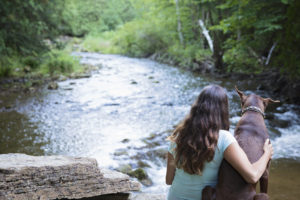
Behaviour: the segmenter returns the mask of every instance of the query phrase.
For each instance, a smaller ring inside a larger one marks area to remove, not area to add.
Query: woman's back
[[[219,130],[219,137],[213,160],[210,162],[205,163],[202,175],[190,174],[181,169],[176,168],[175,176],[170,189],[168,197],[169,200],[182,199],[192,200],[197,199],[201,199],[202,190],[206,185],[214,186],[217,184],[217,180],[218,172],[220,165],[223,159],[223,154],[225,150],[231,143],[236,141],[232,134],[225,130]],[[174,149],[177,145],[172,141],[169,148],[169,152],[175,157],[175,153]]]

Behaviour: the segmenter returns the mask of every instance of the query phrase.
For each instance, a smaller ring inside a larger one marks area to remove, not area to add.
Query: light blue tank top
[[[230,132],[225,130],[219,130],[219,137],[213,160],[205,164],[202,175],[192,175],[185,172],[181,169],[176,168],[175,176],[171,186],[169,190],[168,200],[201,200],[202,196],[202,191],[204,187],[208,185],[211,186],[216,186],[217,182],[218,172],[220,166],[223,159],[224,152],[231,143],[236,142],[236,140]],[[174,149],[177,145],[172,141],[169,146],[169,152],[175,157]]]

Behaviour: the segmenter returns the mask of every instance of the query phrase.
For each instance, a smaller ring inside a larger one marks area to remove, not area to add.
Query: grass
[[[115,32],[111,31],[110,32],[96,33],[88,34],[90,35],[86,36],[81,45],[83,46],[83,49],[92,52],[99,52],[105,54],[121,54],[121,49],[115,45],[113,41],[115,37]]]
[[[80,64],[78,59],[70,55],[70,52],[63,50],[58,50],[56,49],[42,55],[18,57],[18,56],[5,57],[1,58],[0,63],[0,77],[9,77],[42,76],[40,77],[63,75],[68,75],[72,73],[82,73],[86,68]]]
[[[58,75],[60,74],[67,75],[73,72],[80,72],[82,67],[80,66],[79,61],[79,60],[70,55],[70,53],[66,51],[60,50],[52,50],[52,51],[45,55],[44,60],[46,61],[40,66],[42,74],[48,74],[51,76]]]

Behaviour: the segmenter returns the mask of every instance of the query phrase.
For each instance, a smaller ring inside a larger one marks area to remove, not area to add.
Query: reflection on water
[[[300,183],[299,179],[300,175],[300,166],[298,161],[287,159],[279,159],[277,160],[273,160],[271,164],[270,176],[269,181],[269,193],[272,200],[298,200],[300,196]]]
[[[37,155],[46,154],[57,154],[94,157],[99,161],[99,165],[111,168],[116,168],[123,164],[129,164],[134,168],[144,165],[154,184],[149,187],[144,187],[143,190],[157,193],[166,192],[167,188],[164,183],[165,166],[164,155],[168,145],[165,139],[172,131],[174,127],[187,113],[194,100],[204,86],[212,83],[221,85],[227,89],[230,103],[231,129],[232,133],[240,117],[240,100],[234,89],[234,84],[239,85],[240,89],[247,88],[246,94],[254,92],[265,97],[270,97],[268,93],[256,90],[256,84],[243,80],[236,82],[226,79],[220,79],[216,80],[209,77],[194,75],[188,72],[183,72],[176,68],[161,64],[145,59],[136,59],[113,55],[102,55],[94,53],[75,53],[76,57],[80,55],[82,63],[97,65],[99,69],[93,73],[91,78],[71,80],[60,82],[58,90],[51,90],[44,89],[35,94],[24,97],[20,97],[9,103],[14,104],[12,109],[2,109],[0,127],[1,136],[0,147],[1,153],[20,152]],[[275,151],[275,160],[279,158],[290,158],[295,160],[295,166],[299,168],[300,148],[299,106],[281,104],[268,107],[266,122]],[[277,177],[281,177],[279,173],[274,173]]]
[[[15,111],[8,112],[0,112],[0,153],[25,153],[33,155],[44,155],[45,153],[41,147],[45,145],[44,136],[37,128],[34,123],[30,122],[27,116],[24,115]]]

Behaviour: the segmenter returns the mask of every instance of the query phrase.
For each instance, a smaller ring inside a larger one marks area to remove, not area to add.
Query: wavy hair
[[[204,88],[191,108],[190,112],[186,117],[175,129],[173,134],[168,138],[176,143],[175,154],[175,163],[177,167],[182,169],[189,174],[196,174],[201,175],[206,161],[209,162],[213,160],[214,155],[218,140],[220,129],[229,130],[229,115],[228,100],[226,92],[223,88],[217,85],[209,85]]]

